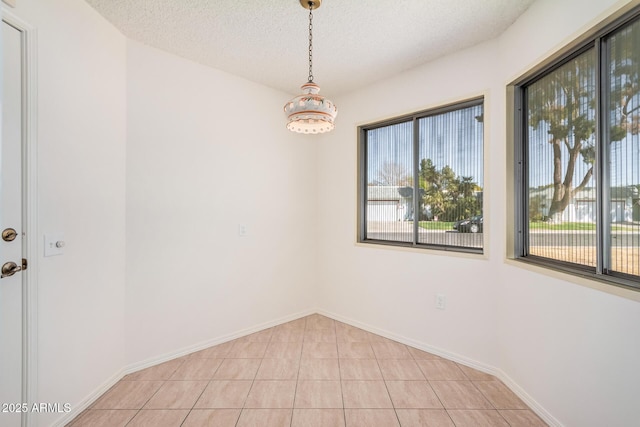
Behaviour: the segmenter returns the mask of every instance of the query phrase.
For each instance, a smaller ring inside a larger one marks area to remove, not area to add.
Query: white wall
[[[478,360],[495,361],[495,322],[488,307],[492,307],[495,296],[495,283],[478,281],[478,277],[490,276],[493,269],[484,257],[453,256],[433,251],[429,254],[377,247],[355,246],[356,208],[356,183],[357,125],[453,101],[482,95],[491,88],[494,71],[492,66],[497,60],[497,42],[488,42],[474,49],[458,53],[372,86],[367,89],[336,100],[340,113],[335,131],[324,138],[319,147],[320,246],[322,306],[327,311]],[[448,310],[434,310],[434,294],[444,292],[448,299]],[[490,112],[493,104],[492,93],[487,93],[486,109]],[[468,72],[468,64],[474,64],[473,73]],[[485,198],[493,194],[489,185]],[[486,145],[493,145],[489,137]],[[442,84],[450,81],[456,84]]]
[[[125,173],[126,110],[125,71],[126,39],[84,2],[67,0],[20,0],[14,14],[38,30],[38,122],[39,242],[45,232],[63,232],[67,244],[64,255],[39,259],[38,308],[38,402],[79,403],[121,370],[124,364],[124,349]],[[60,414],[40,414],[40,425],[50,425]]]
[[[548,413],[548,420],[570,426],[634,425],[640,417],[640,408],[632,402],[640,393],[640,371],[635,368],[640,357],[640,339],[635,326],[640,324],[640,303],[579,284],[577,280],[566,280],[506,261],[506,210],[510,199],[506,192],[506,84],[626,2],[566,0],[539,0],[499,39],[459,52],[335,100],[340,110],[336,131],[324,137],[319,147],[320,271],[321,307],[329,313],[376,328],[491,368]],[[485,256],[467,256],[356,245],[356,126],[485,93],[487,133],[485,143]],[[434,293],[447,294],[447,310],[440,311],[434,308]]]
[[[574,283],[536,273],[509,263],[499,270],[500,277],[499,334],[502,342],[498,366],[558,420],[568,426],[635,426],[640,418],[640,410],[634,397],[640,395],[640,370],[636,368],[640,356],[640,337],[636,325],[640,324],[640,302],[627,299]],[[502,87],[540,61],[540,59],[557,50],[627,2],[565,0],[561,2],[547,0],[536,2],[518,22],[500,37],[500,61],[502,73]],[[500,212],[504,214],[509,197],[502,198]],[[506,158],[505,151],[501,148],[500,157]],[[532,34],[537,34],[533,44]]]
[[[300,136],[286,130],[282,106],[292,96],[133,42],[128,42],[127,241],[127,360],[132,363],[149,359],[315,307],[317,256],[315,247],[317,215],[316,180],[316,136]],[[247,237],[238,237],[238,224],[247,225]]]
[[[64,256],[40,259],[39,302],[39,402],[71,403],[75,409],[120,374],[125,367],[254,326],[311,310],[315,305],[317,255],[315,247],[317,218],[315,137],[294,135],[286,130],[282,106],[291,96],[128,41],[82,0],[20,0],[14,14],[38,30],[39,220],[42,232],[64,232],[67,245]],[[41,414],[38,425],[51,425],[61,414]],[[246,224],[248,236],[238,238],[238,224]]]
[[[20,0],[15,14],[39,29],[39,232],[65,232],[65,256],[40,259],[39,401],[79,403],[127,365],[153,359],[192,345],[319,306],[324,311],[383,330],[503,372],[558,421],[568,426],[632,425],[640,416],[632,401],[640,392],[640,374],[635,367],[640,356],[640,340],[634,328],[640,323],[639,303],[521,267],[505,260],[507,194],[505,188],[505,85],[615,6],[611,0],[539,0],[503,36],[337,99],[340,110],[336,132],[318,137],[297,136],[285,130],[281,107],[290,96],[126,40],[82,1],[75,0]],[[482,94],[486,95],[486,255],[482,257],[356,246],[356,125]],[[434,310],[434,293],[446,293],[449,302],[445,311]],[[59,415],[43,414],[39,425],[50,425]],[[245,223],[249,235],[238,238],[237,226]]]

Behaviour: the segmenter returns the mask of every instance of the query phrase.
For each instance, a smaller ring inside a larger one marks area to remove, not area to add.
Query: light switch
[[[65,246],[64,235],[61,233],[52,233],[44,235],[44,256],[46,257],[58,255],[62,255]]]

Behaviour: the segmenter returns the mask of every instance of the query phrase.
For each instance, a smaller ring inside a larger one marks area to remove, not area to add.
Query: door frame
[[[37,401],[38,321],[37,311],[38,303],[37,296],[39,250],[38,201],[37,169],[38,165],[37,151],[37,30],[10,11],[6,6],[2,5],[2,20],[21,32],[22,54],[22,165],[23,230],[27,231],[23,239],[23,253],[28,261],[28,269],[22,274],[23,296],[23,316],[22,381],[22,403],[28,403],[29,410]],[[27,427],[36,425],[37,414],[28,411],[22,414],[22,426]]]

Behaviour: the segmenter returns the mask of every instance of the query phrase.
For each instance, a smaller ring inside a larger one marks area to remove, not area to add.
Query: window
[[[521,183],[516,190],[516,256],[547,266],[640,289],[640,19],[631,15],[609,27],[550,65],[515,86],[515,110],[523,113],[516,117],[515,181]]]
[[[360,128],[359,157],[359,241],[364,242],[412,246],[482,253],[483,243],[483,99],[476,99],[462,103],[398,118]]]

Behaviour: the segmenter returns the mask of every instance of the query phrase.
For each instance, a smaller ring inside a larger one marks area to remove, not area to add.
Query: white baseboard
[[[316,313],[316,309],[308,309],[297,313],[266,322],[225,335],[205,341],[170,352],[138,362],[126,366],[123,370],[125,374],[129,374],[182,356],[233,340],[266,329]]]
[[[494,375],[499,379],[509,388],[525,403],[542,419],[550,426],[555,427],[564,427],[562,423],[558,420],[534,399],[521,387],[505,373],[501,370],[500,370]]]
[[[173,359],[245,336],[272,327],[316,313],[384,337],[436,355],[497,377],[541,418],[552,427],[563,427],[562,423],[554,417],[503,371],[494,367],[467,357],[440,348],[434,347],[424,343],[389,331],[320,309],[308,309],[297,313],[266,322],[229,334],[222,336],[138,362],[126,366],[95,390],[81,402],[73,407],[72,411],[65,415],[53,424],[56,427],[60,427],[71,421],[86,409],[104,393],[127,374],[166,362]]]
[[[242,337],[266,329],[319,312],[315,309],[308,309],[297,313],[266,322],[229,334],[202,342],[132,364],[126,366],[95,390],[79,403],[73,406],[71,411],[58,420],[52,425],[55,427],[61,427],[65,425],[75,418],[94,403],[97,399],[126,375],[146,368],[160,364],[179,357]]]
[[[124,377],[124,370],[121,370],[115,374],[92,392],[80,402],[72,406],[71,411],[65,414],[51,425],[55,427],[60,427],[64,426],[75,418],[94,403],[97,399]]]
[[[436,355],[478,370],[494,376],[498,370],[491,366],[443,349],[429,345],[419,341],[373,326],[323,310],[319,310],[318,313],[333,319],[384,337]]]
[[[503,371],[490,365],[478,361],[446,350],[429,345],[419,341],[378,328],[325,310],[317,310],[319,314],[384,337],[436,355],[497,377],[526,404],[544,421],[552,427],[563,427],[562,423],[554,417]]]

